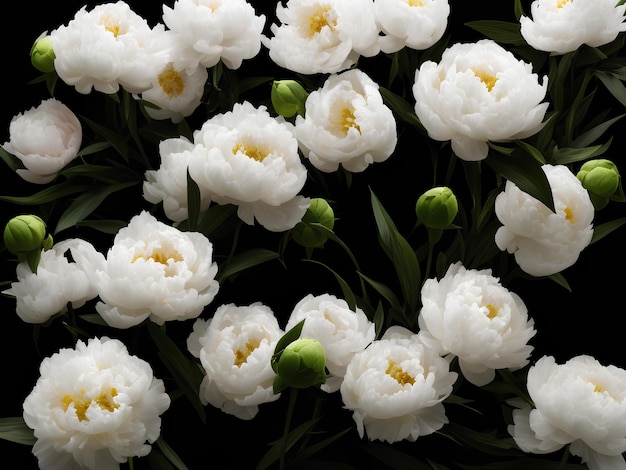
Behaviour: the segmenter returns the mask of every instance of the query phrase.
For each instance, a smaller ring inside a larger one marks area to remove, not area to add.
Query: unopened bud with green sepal
[[[42,249],[46,250],[51,248],[53,243],[52,235],[47,234],[47,227],[45,222],[39,217],[35,215],[21,215],[13,217],[6,225],[3,236],[5,246],[9,251],[17,256],[19,262],[28,262],[32,272],[36,273]]]
[[[31,64],[38,70],[45,73],[53,72],[55,70],[54,63],[56,57],[52,46],[52,42],[49,36],[43,35],[34,42],[30,52]]]
[[[287,118],[291,117],[297,114],[301,116],[305,115],[305,104],[308,94],[304,88],[297,82],[293,80],[277,80],[273,82],[271,93],[271,101],[275,111],[280,115]]]
[[[327,241],[328,237],[324,229],[332,231],[334,227],[335,218],[333,209],[325,199],[321,198],[313,198],[308,208],[300,222],[292,229],[291,234],[296,243],[308,248],[315,248],[321,246]]]
[[[274,390],[280,390],[288,387],[301,388],[305,388],[326,383],[326,356],[325,351],[320,342],[312,338],[301,338],[290,343],[282,352],[275,365],[276,376],[274,384]]]
[[[618,189],[620,181],[620,174],[616,166],[612,161],[605,159],[595,159],[584,162],[576,176],[588,192],[592,202],[596,210],[601,209],[607,205],[610,197],[615,194]]]
[[[458,212],[458,202],[456,197],[450,188],[443,186],[432,188],[421,195],[418,199],[416,205],[416,214],[419,220],[428,228],[441,230],[447,227],[452,223]]]

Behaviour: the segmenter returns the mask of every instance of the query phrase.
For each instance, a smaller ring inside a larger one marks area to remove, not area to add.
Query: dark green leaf
[[[626,217],[607,222],[598,226],[594,227],[594,232],[590,244],[595,243],[611,233],[626,223]]]
[[[81,193],[90,188],[90,185],[79,185],[69,182],[65,182],[49,187],[29,196],[0,196],[0,200],[20,205],[42,205],[46,203],[54,201],[66,196],[77,193]]]
[[[625,116],[626,114],[621,114],[590,129],[581,134],[572,142],[572,146],[576,148],[580,148],[588,146],[594,142],[602,136],[609,128],[613,124]]]
[[[624,106],[626,106],[626,88],[622,82],[617,76],[613,74],[600,71],[596,71],[595,74],[600,80],[606,88],[613,96],[616,99]]]
[[[566,164],[582,161],[602,155],[608,150],[612,142],[612,138],[604,144],[581,148],[564,148],[560,149],[555,146],[552,156],[552,162],[555,164],[568,165]]]
[[[424,132],[425,131],[415,112],[413,106],[407,102],[404,98],[381,86],[379,89],[385,102],[398,118],[402,121],[419,129]]]
[[[116,234],[122,228],[128,225],[128,221],[116,220],[84,220],[77,223],[76,225],[80,227],[87,227],[92,228],[99,231],[103,233],[112,234]]]
[[[161,436],[156,442],[156,443],[163,454],[174,466],[177,470],[188,470],[188,468],[183,462],[173,449],[164,441]]]
[[[357,305],[356,297],[349,285],[341,276],[325,264],[315,260],[309,259],[305,261],[316,263],[324,267],[332,273],[339,284],[343,294],[344,299],[347,303],[350,309],[354,311]]]
[[[278,253],[262,248],[252,248],[229,258],[220,265],[217,278],[220,283],[234,275],[244,270],[272,260],[279,258]]]
[[[273,353],[276,358],[287,346],[299,338],[303,327],[306,320],[302,320],[285,333],[279,340],[276,345]],[[272,360],[272,364],[274,367],[274,357]]]
[[[3,147],[0,146],[0,156],[11,170],[14,171],[25,168],[20,159],[6,151]]]
[[[35,444],[36,440],[33,430],[28,427],[22,417],[7,417],[5,418],[0,418],[0,439],[2,439],[17,443],[31,446]]]
[[[524,45],[527,43],[523,38],[520,31],[520,24],[510,22],[495,20],[476,20],[464,24],[489,38],[499,43],[515,45]]]
[[[187,170],[187,196],[188,218],[188,230],[192,231],[196,231],[201,207],[201,196],[199,187],[190,175],[188,167]]]

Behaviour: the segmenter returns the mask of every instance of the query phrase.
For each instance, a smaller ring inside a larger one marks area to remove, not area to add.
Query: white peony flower
[[[265,23],[265,16],[256,16],[253,7],[244,0],[175,0],[173,8],[163,5],[163,21],[169,29],[179,35],[188,50],[184,55],[194,58],[193,66],[200,65],[207,68],[212,67],[222,60],[229,69],[238,69],[241,65],[243,60],[253,58],[259,53],[261,46],[261,36]]]
[[[55,244],[51,249],[42,251],[36,274],[32,272],[27,262],[18,263],[16,270],[18,280],[11,283],[11,287],[1,292],[16,297],[16,313],[24,321],[28,323],[44,323],[54,315],[66,312],[69,303],[74,308],[78,308],[97,296],[97,291],[89,282],[85,274],[76,263],[70,262],[65,255],[75,246],[88,243],[78,239],[69,239]]]
[[[383,162],[393,153],[397,143],[396,123],[392,112],[384,103],[377,84],[363,72],[356,68],[339,74],[330,75],[319,90],[313,91],[306,100],[306,117],[296,116],[295,131],[301,148],[304,154],[317,169],[326,172],[336,171],[340,164],[346,169],[353,172],[361,172],[374,162]]]
[[[495,242],[499,248],[514,254],[516,261],[522,270],[533,276],[545,276],[557,273],[573,265],[584,248],[590,243],[593,233],[594,208],[588,193],[577,178],[565,165],[542,165],[551,187],[556,212],[553,212],[541,202],[520,190],[513,182],[507,181],[504,191],[496,196],[495,209],[496,216],[503,225],[495,234]]]
[[[275,401],[281,395],[272,393],[275,374],[271,366],[271,359],[278,341],[285,333],[280,328],[272,310],[261,303],[254,303],[248,306],[237,306],[230,304],[219,306],[213,317],[207,321],[199,319],[194,323],[193,330],[187,341],[188,349],[194,356],[199,358],[206,374],[200,386],[200,398],[203,403],[219,408],[224,412],[245,420],[252,419],[258,412],[260,404]]]
[[[615,0],[534,0],[531,5],[531,17],[524,16],[520,17],[521,33],[528,44],[538,50],[559,54],[563,54],[574,51],[584,44],[593,47],[601,46],[609,43],[616,39],[619,33],[626,31],[625,17],[626,4],[619,5]]]
[[[42,101],[39,105],[13,117],[9,126],[9,132],[10,140],[3,145],[4,150],[15,156],[21,161],[25,168],[16,170],[18,175],[28,182],[39,184],[45,184],[53,181],[58,172],[62,169],[76,157],[82,143],[82,126],[76,115],[64,104],[53,97]]]
[[[106,258],[92,247],[87,248],[82,246],[72,252],[76,261],[86,272],[97,289],[101,301],[96,305],[96,309],[108,324],[117,328],[127,328],[137,325],[147,318],[160,325],[167,321],[196,318],[213,299],[220,287],[216,280],[217,266],[212,260],[212,244],[204,235],[194,232],[184,232],[158,221],[154,216],[144,211],[131,219],[129,225],[118,232]]]
[[[424,343],[439,350],[440,354],[452,354],[458,357],[459,366],[465,378],[474,385],[481,386],[491,382],[495,376],[495,369],[519,369],[528,364],[528,358],[534,348],[526,343],[536,334],[533,320],[528,318],[527,309],[521,298],[501,285],[498,278],[492,276],[491,270],[468,270],[458,262],[451,265],[442,280],[430,279],[425,281],[421,293],[423,306],[418,318],[420,329],[419,333]]]
[[[40,376],[33,390],[26,398],[23,405],[23,416],[26,423],[32,429],[37,440],[33,448],[33,453],[39,461],[39,467],[43,469],[119,469],[119,464],[127,461],[128,457],[147,455],[160,434],[161,422],[160,415],[170,407],[170,398],[165,392],[163,382],[155,377],[149,364],[138,357],[130,355],[122,342],[104,337],[91,339],[86,343],[79,340],[74,349],[63,349],[42,361],[40,368]]]
[[[137,14],[123,1],[98,5],[88,12],[84,5],[69,23],[61,26],[49,34],[56,57],[54,63],[56,73],[67,84],[75,87],[79,93],[87,94],[94,90],[108,94],[116,93],[121,85],[129,93],[141,93],[150,87],[158,68],[162,62],[160,56],[164,51],[158,49],[159,37],[164,29],[164,25],[157,25],[154,29],[150,28],[146,20]]]
[[[590,470],[626,469],[623,454],[626,450],[626,370],[611,365],[604,366],[591,356],[582,355],[573,358],[562,364],[557,364],[552,356],[543,356],[528,370],[527,385],[528,392],[534,404],[534,409],[524,403],[513,411],[514,424],[507,428],[519,447],[526,452],[541,454],[551,453],[568,444],[571,453],[580,457]]]
[[[275,13],[280,24],[272,24],[270,29],[273,34],[272,38],[262,37],[263,44],[269,49],[270,58],[278,65],[289,70],[303,74],[336,73],[347,69],[357,63],[359,56],[372,57],[379,53],[379,31],[375,22],[373,0],[288,0],[284,6],[278,1]]]
[[[314,296],[310,294],[306,296],[297,303],[288,320],[284,330],[288,331],[301,321],[305,320],[300,337],[317,339],[324,349],[326,354],[326,367],[329,373],[326,383],[321,385],[322,390],[331,393],[339,389],[349,363],[353,356],[367,347],[375,339],[375,325],[367,317],[361,309],[351,310],[346,301],[329,294]]]
[[[391,443],[403,440],[415,441],[419,436],[431,434],[448,422],[442,401],[450,395],[458,374],[450,371],[448,362],[423,344],[417,335],[399,326],[393,326],[388,329],[381,339],[373,341],[365,350],[356,354],[349,364],[340,389],[344,407],[352,411],[359,435],[363,437],[365,430],[370,440],[376,439]]]
[[[217,115],[205,122],[199,131],[194,132],[194,144],[206,149],[195,148],[190,154],[189,173],[200,188],[210,194],[213,201],[219,204],[233,204],[238,206],[238,217],[251,226],[255,219],[268,230],[278,232],[293,228],[301,219],[310,203],[309,198],[298,195],[307,178],[307,171],[300,159],[297,142],[290,123],[271,117],[264,106],[257,108],[247,102],[235,104],[232,111]]]
[[[484,159],[488,154],[488,141],[504,141],[529,137],[541,129],[548,103],[541,103],[547,93],[547,76],[540,85],[537,75],[532,72],[532,64],[518,60],[510,52],[491,40],[485,39],[474,43],[456,43],[445,50],[439,64],[429,61],[424,62],[416,72],[413,93],[416,100],[415,112],[431,138],[440,141],[451,140],[452,149],[460,159],[474,161]]]
[[[147,201],[156,204],[162,202],[165,215],[174,222],[180,222],[188,219],[187,194],[187,174],[192,152],[203,152],[205,159],[208,151],[204,146],[196,146],[183,137],[165,139],[159,143],[159,152],[161,156],[161,162],[158,170],[146,170],[143,186],[143,195]],[[211,197],[204,188],[199,188],[201,193],[200,210],[207,210],[211,202]]]
[[[375,18],[380,30],[383,34],[380,39],[381,50],[386,53],[393,53],[405,47],[417,50],[424,50],[432,46],[441,39],[447,27],[450,10],[448,0],[374,0]]]

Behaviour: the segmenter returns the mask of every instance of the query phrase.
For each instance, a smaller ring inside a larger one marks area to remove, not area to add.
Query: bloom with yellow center
[[[32,428],[37,439],[32,451],[39,461],[39,468],[93,468],[93,462],[97,459],[99,465],[115,468],[132,456],[145,456],[150,452],[151,444],[159,437],[161,424],[160,415],[169,408],[170,399],[161,380],[154,378],[150,365],[137,357],[130,355],[121,341],[104,337],[91,339],[85,342],[79,340],[74,349],[65,348],[43,360],[40,369],[41,374],[23,405],[25,423]]]
[[[276,400],[281,395],[272,393],[275,374],[271,366],[271,359],[277,342],[284,334],[270,308],[258,302],[247,306],[237,306],[230,304],[219,306],[211,320],[198,319],[194,324],[193,331],[187,340],[187,346],[192,355],[199,359],[206,375],[201,384],[199,394],[202,402],[218,408],[241,419],[251,419],[257,414],[260,404]]]
[[[457,374],[449,371],[449,363],[435,351],[422,343],[419,336],[402,327],[395,326],[387,329],[383,336],[355,355],[348,365],[340,391],[345,408],[351,410],[360,436],[367,435],[370,440],[375,439],[391,443],[403,440],[414,441],[420,436],[429,434],[441,428],[447,421],[444,408],[441,402],[451,393]]]

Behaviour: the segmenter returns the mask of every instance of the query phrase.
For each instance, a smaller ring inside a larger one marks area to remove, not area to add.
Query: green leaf
[[[167,368],[198,414],[203,424],[207,421],[204,407],[199,398],[199,388],[204,376],[197,364],[184,355],[175,343],[153,322],[147,322],[149,334],[159,351],[158,355],[160,359]]]
[[[464,24],[489,38],[499,43],[514,45],[518,46],[527,44],[521,34],[521,28],[519,23],[515,23],[497,20],[475,20]]]
[[[88,164],[84,164],[69,167],[61,171],[59,174],[69,179],[76,177],[85,177],[108,183],[115,184],[125,182],[138,182],[143,181],[143,176],[137,174],[125,166],[111,166]]]
[[[472,449],[477,450],[489,455],[509,456],[522,454],[512,438],[499,435],[495,431],[477,431],[457,423],[448,423],[444,429],[444,433],[449,435],[454,439]]]
[[[419,129],[425,133],[425,130],[415,113],[414,107],[405,100],[405,99],[391,91],[381,86],[379,90],[385,102],[398,118],[400,120]]]
[[[199,187],[190,175],[188,167],[186,172],[187,184],[187,196],[188,218],[188,230],[192,231],[196,231],[201,207],[201,196]]]
[[[31,446],[35,444],[36,440],[33,430],[28,427],[22,417],[8,417],[6,418],[0,418],[0,439],[2,439],[17,443]]]
[[[598,125],[597,125],[581,134],[572,142],[572,146],[576,148],[580,148],[585,147],[591,144],[600,138],[609,128],[613,124],[624,117],[626,114],[622,114],[617,116]]]
[[[272,260],[280,257],[276,252],[261,248],[252,248],[229,258],[220,265],[217,278],[220,283],[238,273],[244,270]]]
[[[274,351],[272,359],[272,366],[274,371],[275,361],[285,348],[290,344],[295,341],[300,337],[301,331],[306,320],[302,320],[285,333],[279,340],[276,345]]]
[[[493,154],[489,155],[485,160],[490,167],[504,178],[511,181],[516,184],[518,188],[541,202],[554,212],[555,211],[551,188],[545,174],[542,169],[540,164],[524,155],[517,155],[513,153],[508,156],[501,156]]]
[[[605,153],[609,148],[612,142],[612,138],[604,144],[581,148],[565,148],[559,149],[556,145],[552,154],[552,163],[557,164],[566,165],[570,163],[578,162],[599,156]]]
[[[308,259],[304,261],[315,263],[324,267],[333,274],[339,285],[342,291],[344,299],[347,303],[350,309],[354,311],[356,309],[357,305],[356,297],[349,285],[341,276],[325,264],[316,260]]]
[[[78,185],[71,182],[65,182],[63,183],[48,187],[30,196],[0,196],[0,200],[20,205],[40,205],[57,200],[66,196],[76,193],[82,193],[91,187],[88,185]]]
[[[128,225],[128,221],[116,220],[84,220],[76,223],[77,226],[82,227],[88,227],[99,231],[103,233],[112,234],[116,234],[122,228]]]
[[[399,233],[394,223],[374,193],[370,189],[371,197],[371,201],[381,246],[394,265],[404,298],[412,311],[416,310],[419,299],[419,290],[421,273],[416,254],[405,238]]]
[[[210,234],[223,225],[236,211],[236,206],[230,204],[222,205],[217,204],[210,207],[208,210],[204,211],[199,220],[196,229],[197,231],[206,235]]]
[[[25,168],[21,160],[12,154],[8,152],[2,147],[0,145],[0,158],[2,158],[10,169],[15,172],[16,170]]]
[[[312,430],[319,419],[314,419],[302,423],[292,430],[281,439],[274,442],[266,454],[260,459],[255,468],[255,470],[264,470],[270,467],[272,464],[280,459],[282,455],[292,448],[299,440]]]
[[[162,437],[159,437],[156,442],[156,443],[163,454],[174,466],[177,470],[188,470],[188,468],[183,462],[173,449],[164,441]]]
[[[113,146],[110,142],[102,141],[104,142],[98,142],[90,145],[83,148],[77,153],[77,157],[81,157],[97,153]]]
[[[402,310],[402,306],[400,301],[393,291],[387,286],[368,277],[361,273],[358,273],[361,278],[362,278],[380,294],[387,300],[392,308],[398,310]]]
[[[530,155],[542,165],[546,163],[546,160],[542,153],[536,148],[528,143],[521,140],[516,140],[515,143],[524,151]]]
[[[82,194],[72,202],[68,208],[64,211],[56,225],[54,232],[56,234],[68,228],[75,226],[81,221],[91,214],[106,198],[113,193],[135,185],[134,182],[102,186],[98,186],[90,189],[86,192]]]
[[[626,88],[622,82],[617,76],[613,74],[600,71],[596,71],[594,76],[598,77],[603,84],[606,88],[613,96],[616,99],[624,106],[626,106]]]
[[[598,226],[594,227],[594,232],[590,244],[596,243],[597,242],[617,229],[626,223],[626,217],[607,222]]]

